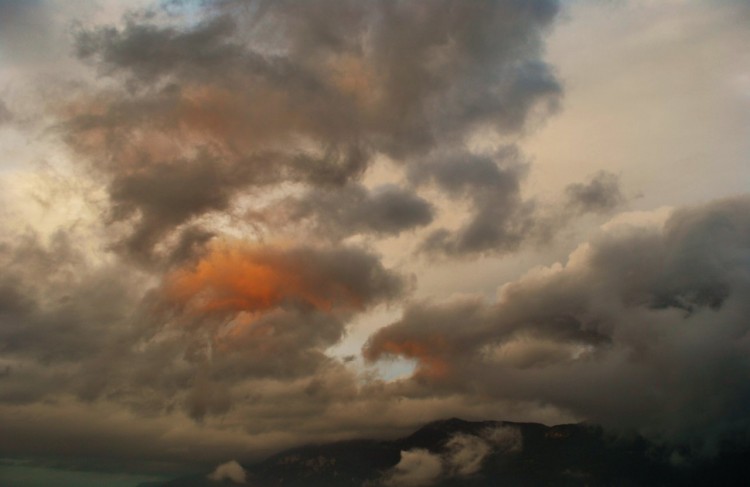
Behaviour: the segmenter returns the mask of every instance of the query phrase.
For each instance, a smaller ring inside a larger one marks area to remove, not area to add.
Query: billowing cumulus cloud
[[[663,225],[615,225],[571,254],[565,266],[557,265],[532,273],[501,288],[497,302],[491,304],[478,297],[443,303],[418,303],[408,308],[401,320],[375,333],[364,351],[369,360],[398,355],[418,361],[414,379],[454,392],[463,391],[522,399],[535,398],[613,427],[638,427],[653,433],[700,438],[730,430],[746,421],[746,388],[730,379],[748,369],[744,337],[749,310],[746,304],[750,282],[745,270],[750,244],[750,199],[743,197],[675,211]]]
[[[542,37],[559,9],[555,1],[466,3],[460,2],[428,2],[368,3],[333,0],[306,6],[285,2],[223,2],[206,7],[202,20],[188,27],[160,24],[148,16],[131,15],[123,27],[84,28],[77,35],[77,54],[105,76],[122,82],[122,86],[83,94],[59,109],[68,117],[61,127],[69,144],[108,180],[113,220],[130,222],[132,230],[121,243],[133,256],[151,256],[155,246],[178,227],[206,213],[229,211],[240,192],[290,183],[312,187],[309,193],[291,204],[290,218],[313,217],[320,231],[343,235],[360,232],[387,234],[430,223],[434,217],[430,205],[405,189],[386,187],[369,192],[355,184],[376,155],[385,155],[406,166],[428,154],[437,155],[436,168],[421,169],[445,182],[446,172],[494,171],[488,181],[464,180],[462,191],[485,193],[472,197],[477,207],[475,221],[448,245],[456,252],[516,247],[529,217],[519,201],[516,169],[499,169],[492,160],[477,162],[464,146],[477,129],[515,137],[532,117],[555,108],[562,90],[551,69],[542,61]],[[448,149],[467,153],[459,158],[440,155]],[[456,188],[443,187],[456,197]],[[446,164],[466,166],[450,169]]]

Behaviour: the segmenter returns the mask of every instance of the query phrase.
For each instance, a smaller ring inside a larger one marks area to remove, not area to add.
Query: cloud
[[[376,256],[354,248],[337,248],[252,246],[236,244],[216,244],[199,260],[167,275],[160,291],[161,297],[157,306],[166,320],[166,330],[174,330],[187,348],[186,357],[198,371],[185,402],[192,418],[203,419],[208,414],[223,414],[232,406],[231,385],[251,377],[289,380],[323,374],[333,361],[323,352],[342,338],[347,322],[352,316],[374,305],[398,298],[406,289],[404,279],[382,267]]]
[[[388,486],[420,487],[431,485],[441,476],[443,467],[440,457],[426,450],[416,449],[417,450],[402,451],[400,461],[386,477],[383,481],[383,485]]]
[[[387,271],[374,255],[352,248],[320,248],[299,246],[290,248],[236,244],[216,244],[198,262],[173,271],[167,276],[164,291],[166,300],[179,306],[187,306],[202,314],[214,312],[261,312],[284,305],[308,307],[325,311],[346,310],[361,310],[372,303],[397,297],[404,290],[404,283],[399,277]]]
[[[80,28],[76,38],[77,55],[111,80],[107,88],[90,89],[62,104],[60,131],[85,164],[107,181],[113,222],[126,222],[132,229],[119,243],[129,254],[146,261],[155,260],[154,249],[182,226],[213,212],[231,213],[237,199],[249,191],[265,191],[292,182],[310,190],[292,208],[289,218],[314,218],[318,233],[344,236],[359,232],[390,234],[429,223],[434,217],[430,205],[404,188],[386,187],[369,193],[356,184],[375,156],[387,156],[407,167],[428,155],[459,150],[478,129],[516,137],[536,115],[554,110],[562,91],[552,69],[542,60],[542,39],[559,11],[557,1],[467,3],[451,1],[390,4],[329,0],[312,7],[286,2],[224,2],[196,8],[197,21],[185,26],[158,15],[130,14],[122,27]],[[475,221],[451,247],[486,250],[496,243],[502,250],[516,245],[520,213],[516,187],[504,197],[479,197]],[[495,176],[513,179],[512,170]]]
[[[324,351],[340,340],[351,317],[377,304],[399,298],[406,289],[405,281],[399,276],[383,268],[376,256],[353,248],[337,248],[249,246],[236,245],[214,245],[203,258],[166,276],[157,308],[158,316],[165,320],[164,329],[176,333],[186,350],[185,357],[199,374],[190,387],[185,403],[192,417],[202,419],[208,414],[223,414],[232,406],[230,387],[249,378],[275,378],[288,381],[324,374],[333,362]]]
[[[0,282],[0,366],[4,385],[0,401],[12,404],[27,404],[68,394],[82,401],[115,400],[125,409],[149,414],[164,413],[176,408],[201,421],[227,414],[245,394],[246,381],[254,379],[280,380],[306,398],[330,393],[324,378],[336,375],[336,362],[324,352],[341,338],[351,317],[374,306],[399,298],[409,287],[401,276],[384,268],[376,255],[355,248],[335,247],[254,245],[215,241],[202,256],[156,279],[112,258],[96,264],[84,250],[77,248],[79,231],[57,231],[48,242],[39,235],[5,238],[0,247],[0,262],[5,270]],[[291,386],[295,380],[311,381],[318,380],[306,394],[304,385]]]
[[[484,460],[491,450],[490,445],[485,441],[477,436],[471,435],[458,434],[453,436],[446,445],[449,451],[447,457],[447,461],[454,474],[460,476],[467,476],[477,473],[480,469]]]
[[[530,167],[515,146],[507,146],[490,154],[462,152],[443,153],[411,168],[409,178],[416,185],[433,184],[455,199],[469,201],[471,214],[466,223],[456,229],[440,228],[432,231],[422,243],[421,249],[427,253],[454,256],[469,256],[510,253],[525,245],[536,245],[548,242],[568,222],[578,215],[610,212],[625,202],[617,175],[605,172],[596,173],[587,183],[574,183],[567,186],[561,199],[546,206],[522,196],[521,187]]]
[[[623,203],[625,199],[620,188],[618,175],[602,171],[594,175],[588,183],[574,183],[569,185],[564,189],[568,200],[567,205],[581,212],[592,212],[599,213],[611,211]]]
[[[521,399],[533,398],[610,427],[636,428],[649,434],[677,438],[712,438],[746,422],[746,388],[730,379],[750,367],[746,359],[745,326],[750,309],[745,305],[750,283],[744,270],[750,238],[750,198],[740,197],[674,211],[663,226],[651,224],[609,226],[602,234],[570,255],[566,266],[557,265],[530,274],[501,288],[497,303],[489,304],[479,297],[441,303],[420,302],[409,307],[400,320],[373,335],[363,351],[370,361],[396,355],[418,361],[413,380],[438,390]],[[694,405],[708,397],[713,398],[697,410]]]
[[[522,449],[523,442],[521,432],[517,427],[509,426],[498,426],[481,431],[479,435],[463,434],[456,434],[450,438],[446,445],[445,462],[452,476],[469,476],[478,473],[488,456],[495,453],[506,454],[519,453]]]
[[[246,472],[238,462],[233,460],[226,463],[219,465],[212,473],[207,476],[208,479],[215,482],[221,482],[228,480],[235,484],[246,484]]]
[[[9,439],[0,444],[5,453],[111,455],[153,460],[217,462],[230,458],[256,458],[272,450],[303,443],[403,433],[418,423],[444,416],[588,419],[674,437],[712,434],[745,424],[747,387],[734,379],[746,371],[747,200],[743,198],[675,211],[665,225],[611,223],[563,264],[537,270],[503,287],[496,303],[475,297],[410,302],[399,321],[375,333],[362,353],[371,362],[400,356],[417,363],[413,378],[384,381],[331,353],[351,327],[376,328],[377,316],[364,314],[382,305],[401,305],[413,283],[375,252],[384,238],[402,235],[429,254],[459,258],[506,254],[544,243],[578,215],[614,211],[624,200],[618,177],[606,171],[562,189],[550,204],[528,197],[523,187],[533,166],[519,148],[524,135],[559,106],[563,91],[555,69],[544,61],[544,40],[558,17],[559,2],[546,0],[364,2],[356,0],[321,0],[314,3],[271,1],[174,2],[129,13],[113,26],[79,23],[74,33],[78,60],[90,68],[72,83],[40,76],[33,103],[45,103],[38,124],[54,123],[39,146],[51,148],[49,160],[84,178],[90,193],[74,201],[60,194],[82,189],[60,178],[26,194],[3,172],[4,202],[14,198],[29,211],[18,216],[5,206],[0,252],[0,408]],[[506,429],[491,434],[457,437],[441,452],[406,452],[394,477],[428,483],[438,475],[472,476],[490,455],[520,449],[520,439]],[[23,37],[58,18],[47,2],[0,2],[3,41],[24,56]],[[398,168],[382,186],[371,170],[378,160]],[[43,35],[27,48],[46,59],[50,37]],[[37,174],[37,167],[18,163],[10,171]],[[13,88],[12,117],[25,103]],[[467,218],[451,220],[466,207]]]
[[[311,221],[316,234],[328,236],[335,239],[359,233],[371,233],[381,235],[395,235],[401,232],[430,224],[434,217],[434,210],[431,204],[408,189],[392,185],[385,185],[369,190],[359,185],[350,184],[337,191],[318,189],[311,190],[300,197],[290,197],[268,211],[264,218],[286,221],[292,224],[298,224],[302,221]]]
[[[487,429],[481,433],[481,437],[487,441],[496,449],[502,452],[509,453],[518,453],[522,451],[523,447],[523,438],[519,428],[512,426],[505,425]]]
[[[32,232],[0,243],[0,258],[4,271],[0,284],[0,315],[2,343],[0,350],[10,356],[29,356],[44,361],[74,362],[96,353],[104,342],[119,335],[122,339],[128,334],[116,325],[137,301],[137,296],[132,287],[140,283],[138,277],[126,274],[118,264],[87,267],[87,255],[77,247],[76,235],[60,230],[46,240]],[[92,323],[99,323],[98,334],[92,333],[87,327]],[[101,307],[100,302],[108,302],[108,307]]]
[[[519,156],[515,148],[509,147],[492,155],[482,156],[465,152],[455,152],[451,154],[441,154],[436,158],[413,168],[410,174],[411,179],[418,184],[431,182],[455,198],[467,199],[471,204],[473,213],[467,224],[452,232],[446,229],[437,229],[423,242],[423,249],[429,252],[438,252],[450,254],[469,254],[503,252],[514,250],[535,231],[534,203],[521,199],[520,184],[528,166],[519,161]]]
[[[503,455],[519,453],[522,448],[522,432],[516,427],[507,424],[488,428],[475,434],[463,433],[455,433],[442,445],[438,445],[439,451],[433,452],[423,449],[402,450],[399,463],[385,473],[380,481],[380,485],[393,486],[425,486],[434,484],[445,479],[465,478],[479,474],[485,460],[492,455]]]

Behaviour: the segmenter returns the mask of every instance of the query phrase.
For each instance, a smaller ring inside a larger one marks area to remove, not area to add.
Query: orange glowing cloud
[[[325,265],[316,265],[315,256],[308,250],[277,248],[266,246],[256,246],[223,244],[215,246],[195,265],[175,271],[166,278],[165,293],[168,301],[185,306],[199,313],[226,312],[232,313],[249,312],[263,312],[285,304],[299,304],[326,312],[362,309],[364,300],[356,291],[326,270]]]

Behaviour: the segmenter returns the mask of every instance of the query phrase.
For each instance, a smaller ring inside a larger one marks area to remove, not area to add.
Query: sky
[[[359,437],[395,437],[431,420],[450,417],[558,423],[585,421],[710,453],[719,440],[750,427],[750,87],[750,5],[741,0],[595,0],[395,1],[327,0],[104,1],[0,0],[0,432],[3,475],[57,475],[50,468],[84,469],[93,464],[139,476],[253,460],[294,445]]]

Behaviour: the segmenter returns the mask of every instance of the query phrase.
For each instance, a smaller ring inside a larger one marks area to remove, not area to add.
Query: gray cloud
[[[747,388],[730,379],[749,370],[745,340],[750,283],[744,269],[750,237],[750,199],[743,197],[675,211],[663,227],[617,227],[572,254],[566,266],[529,276],[502,287],[498,303],[488,304],[477,298],[438,304],[423,303],[411,306],[401,320],[374,334],[364,352],[371,361],[391,354],[417,360],[416,383],[430,384],[431,390],[459,391],[520,399],[536,399],[608,426],[639,429],[650,434],[682,438],[709,438],[747,423]]]
[[[111,183],[109,189],[112,205],[112,220],[119,221],[135,216],[138,221],[131,236],[123,244],[134,255],[147,255],[168,229],[173,228],[193,217],[208,211],[228,209],[231,194],[242,181],[241,176],[224,172],[222,167],[208,157],[200,157],[193,160],[178,160],[156,165],[144,160],[139,171],[118,175]]]
[[[433,231],[420,246],[424,252],[458,256],[508,253],[516,250],[523,244],[537,245],[548,242],[568,222],[578,215],[610,212],[625,202],[617,175],[605,172],[597,173],[587,183],[575,183],[566,187],[564,196],[551,207],[544,206],[532,199],[523,199],[520,187],[531,166],[525,162],[515,146],[507,146],[491,154],[482,155],[465,152],[442,153],[410,168],[409,179],[414,185],[433,184],[452,198],[469,202],[472,214],[467,223],[456,229],[441,228]]]
[[[542,38],[559,10],[556,1],[466,3],[453,1],[372,3],[332,0],[305,7],[293,2],[221,2],[201,10],[202,20],[189,27],[158,24],[147,15],[131,14],[123,28],[105,27],[80,30],[77,37],[77,54],[106,75],[122,82],[122,89],[101,90],[96,96],[83,95],[72,104],[62,128],[68,143],[108,180],[115,220],[128,219],[134,228],[124,243],[130,254],[151,257],[153,247],[181,225],[210,211],[227,211],[235,197],[250,189],[294,182],[313,187],[307,198],[320,211],[330,211],[341,235],[364,230],[387,234],[430,221],[428,207],[403,191],[389,190],[387,195],[371,195],[360,210],[340,216],[328,201],[362,199],[354,185],[375,154],[384,154],[408,166],[423,155],[463,145],[465,139],[479,129],[518,135],[535,113],[553,110],[562,91],[551,69],[542,60]],[[519,213],[516,188],[504,197],[484,198],[473,224],[448,244],[457,252],[515,245]],[[341,194],[329,198],[320,196],[322,190]]]
[[[412,169],[410,177],[416,184],[433,183],[453,197],[468,200],[473,208],[473,214],[469,222],[455,232],[444,229],[435,230],[422,245],[427,252],[441,252],[449,254],[471,254],[493,252],[506,252],[515,249],[534,233],[535,219],[533,202],[525,201],[520,196],[520,184],[527,168],[519,159],[518,155],[514,148],[507,148],[491,156],[478,156],[467,152],[442,155]]]
[[[432,221],[434,210],[430,203],[409,190],[392,185],[386,185],[370,190],[358,185],[348,185],[337,191],[314,189],[300,197],[290,197],[267,211],[265,218],[296,223],[309,220],[315,229],[315,233],[333,238],[339,238],[358,233],[372,233],[382,235],[394,235],[406,230],[427,225]]]
[[[98,338],[107,337],[108,332],[116,333],[118,322],[135,300],[132,281],[122,274],[119,279],[112,279],[119,271],[119,266],[84,272],[86,259],[66,232],[60,231],[54,235],[48,243],[41,242],[35,235],[26,235],[13,244],[7,243],[0,248],[0,258],[4,272],[1,288],[2,352],[8,356],[30,354],[42,362],[55,361],[75,361],[96,353],[103,344]],[[98,323],[98,336],[89,330],[92,323]],[[109,306],[101,307],[100,302],[108,302]]]
[[[572,208],[583,213],[589,212],[600,213],[612,211],[622,204],[625,200],[620,188],[619,177],[614,174],[602,171],[594,175],[588,183],[576,183],[569,185],[564,189],[567,197],[567,205]]]
[[[179,361],[186,361],[194,378],[185,383],[185,404],[191,417],[201,420],[208,415],[222,415],[232,407],[237,386],[250,379],[292,381],[322,375],[335,362],[323,352],[343,337],[346,323],[353,315],[379,303],[400,297],[404,290],[404,281],[398,276],[384,269],[375,256],[355,249],[324,249],[298,247],[285,250],[271,248],[249,249],[219,249],[197,262],[195,268],[178,271],[165,281],[161,305],[168,329],[185,330],[178,335],[175,352],[185,354]],[[168,342],[147,347],[150,353],[163,354]],[[318,396],[320,387],[311,384],[308,392],[313,397]]]
[[[17,241],[8,240],[0,249],[0,263],[5,271],[0,282],[0,362],[3,371],[0,403],[18,404],[49,400],[63,393],[85,402],[110,400],[131,411],[153,414],[179,408],[197,420],[226,413],[232,408],[237,386],[250,379],[296,380],[315,377],[336,362],[323,352],[342,337],[347,322],[355,315],[380,303],[397,299],[408,289],[402,277],[384,268],[376,256],[355,248],[307,247],[280,248],[211,245],[210,251],[163,276],[161,285],[148,284],[151,278],[120,263],[92,267],[70,239],[76,234],[60,232],[49,243],[31,235]]]

